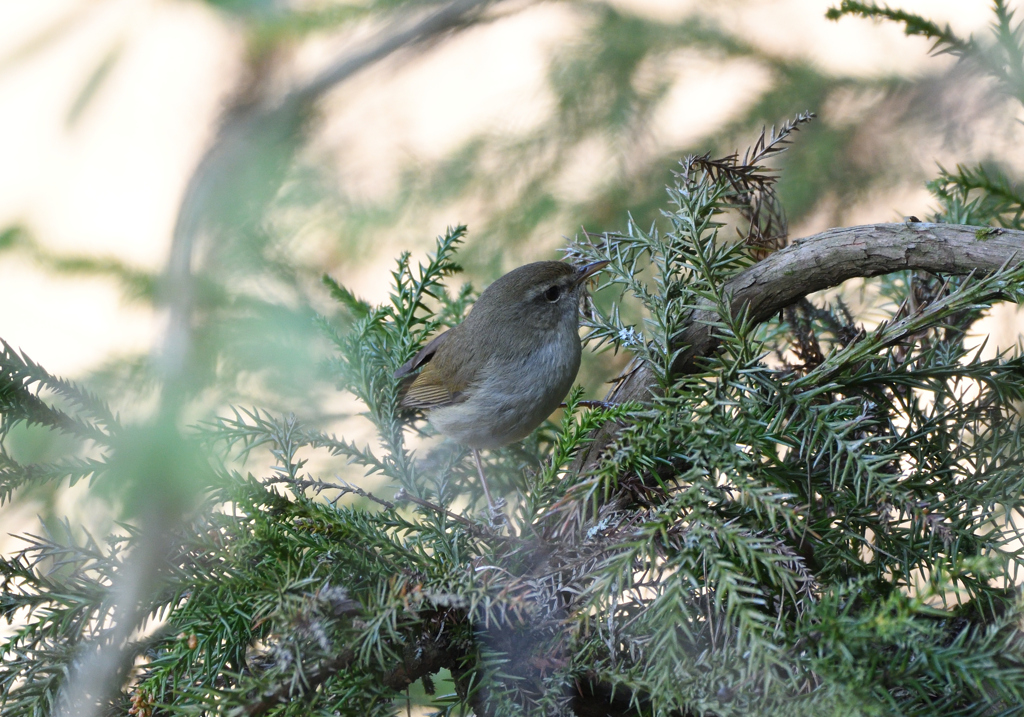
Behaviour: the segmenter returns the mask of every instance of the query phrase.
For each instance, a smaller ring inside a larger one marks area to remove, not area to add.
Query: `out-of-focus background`
[[[461,254],[467,277],[477,287],[527,260],[557,257],[565,236],[657,223],[673,167],[685,153],[727,154],[753,143],[761,129],[809,110],[819,115],[780,160],[780,193],[795,238],[835,226],[925,217],[932,211],[924,183],[941,165],[990,160],[1021,176],[1021,129],[1012,107],[947,57],[931,57],[927,41],[904,37],[898,26],[824,19],[830,3],[817,0],[642,0],[479,3],[446,28],[366,58],[365,53],[440,7],[419,2],[295,0],[5,0],[0,6],[0,337],[54,373],[77,380],[109,401],[128,422],[147,418],[156,405],[166,316],[162,280],[175,234],[191,241],[195,288],[189,414],[201,420],[230,405],[263,406],[336,430],[357,407],[335,391],[320,367],[330,354],[312,319],[340,315],[319,278],[325,271],[371,302],[385,301],[394,258],[404,250],[421,259],[447,225],[469,224],[469,240]],[[11,547],[6,534],[78,509],[86,493],[38,492],[0,509],[0,552]],[[984,0],[907,0],[900,4],[967,34],[983,31],[992,14]],[[31,461],[61,450],[52,438],[25,429],[10,442]],[[621,359],[608,355],[590,360],[580,378],[595,395]],[[319,72],[361,59],[359,69],[343,80],[315,84]],[[1015,340],[1014,312],[992,316],[989,328]]]

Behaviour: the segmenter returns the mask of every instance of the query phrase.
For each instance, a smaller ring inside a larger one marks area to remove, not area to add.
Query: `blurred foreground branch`
[[[197,238],[208,229],[260,221],[263,206],[277,192],[284,171],[301,139],[301,130],[310,106],[323,94],[358,71],[400,49],[423,42],[472,21],[476,14],[498,0],[455,0],[423,16],[418,10],[398,19],[365,43],[343,52],[313,77],[276,98],[253,99],[243,93],[228,111],[216,137],[191,178],[177,217],[163,287],[163,299],[166,310],[166,329],[158,356],[164,386],[158,420],[151,428],[155,446],[177,430],[176,420],[189,391],[190,374],[195,371],[190,358],[195,291],[192,273]],[[138,508],[143,519],[138,544],[113,588],[112,625],[109,634],[84,647],[78,665],[65,686],[59,714],[77,717],[94,716],[125,676],[128,637],[146,615],[138,609],[150,599],[162,554],[179,546],[165,544],[189,503],[183,495],[167,503],[155,500]],[[165,472],[158,450],[153,456],[142,456],[131,479]],[[165,475],[164,488],[172,492],[188,483]]]

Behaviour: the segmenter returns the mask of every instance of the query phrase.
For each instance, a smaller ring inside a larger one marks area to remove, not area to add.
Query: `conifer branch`
[[[877,276],[903,270],[919,270],[937,274],[965,275],[974,272],[984,274],[1024,262],[1024,230],[930,223],[907,222],[837,228],[798,240],[743,271],[725,284],[721,292],[728,297],[733,315],[745,314],[751,322],[762,322],[808,294],[837,286],[851,278]],[[710,355],[721,342],[716,329],[719,313],[713,306],[695,309],[685,320],[685,328],[671,339],[679,352],[671,368],[681,374],[693,371],[701,358]],[[623,373],[604,400],[611,403],[633,401],[648,402],[657,392],[658,382],[651,366],[643,365]],[[610,440],[614,429],[605,428],[586,453],[579,457],[574,467],[577,472],[584,472],[594,466]]]

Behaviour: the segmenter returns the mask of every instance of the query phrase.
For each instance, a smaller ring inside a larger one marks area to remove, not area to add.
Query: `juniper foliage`
[[[412,448],[430,426],[399,409],[393,372],[433,334],[458,323],[473,304],[473,288],[451,286],[464,227],[449,229],[425,264],[399,257],[388,304],[372,306],[327,277],[326,289],[345,309],[345,322],[318,321],[337,350],[329,370],[364,407],[377,439],[366,446],[257,408],[241,408],[193,430],[187,449],[206,456],[200,500],[173,529],[138,605],[144,621],[122,646],[117,695],[93,695],[108,715],[393,715],[412,694],[440,714],[517,715],[851,715],[1013,715],[1024,711],[1024,651],[1020,635],[1024,451],[1019,407],[1024,399],[1024,358],[1008,352],[989,359],[969,339],[970,328],[993,302],[1022,298],[1024,265],[963,279],[904,272],[874,280],[884,320],[868,326],[843,303],[801,301],[762,326],[730,310],[723,284],[785,241],[786,224],[765,159],[783,148],[808,115],[761,136],[745,157],[688,157],[675,175],[663,224],[575,240],[567,253],[573,260],[609,260],[599,291],[621,296],[605,313],[590,305],[586,320],[591,347],[620,351],[653,370],[657,383],[648,402],[592,406],[574,389],[559,423],[545,425],[520,446],[487,453],[488,473],[509,503],[508,529],[491,527],[475,472],[459,447]],[[91,656],[88,647],[113,638],[118,584],[141,537],[130,521],[97,538],[66,525],[59,534],[27,535],[21,553],[0,559],[0,612],[11,627],[0,638],[0,706],[5,717],[52,714],[66,698],[63,687]],[[93,395],[3,344],[0,348],[0,502],[41,484],[116,484],[134,434]],[[934,220],[1018,228],[1024,208],[1013,182],[991,170],[957,168],[931,184],[940,206]],[[717,308],[718,351],[683,368],[677,339],[695,308]],[[11,453],[8,437],[27,426],[64,435],[74,446],[63,460],[39,465]],[[842,13],[890,17],[931,34],[948,49],[973,53],[977,45],[892,10],[844,2]],[[318,451],[349,462],[375,482],[315,474],[309,456]],[[615,438],[591,466],[577,460],[599,429],[615,426]],[[627,320],[620,304],[641,306],[641,321]],[[262,456],[268,460],[255,474],[243,468]],[[1020,38],[1004,5],[1008,36]]]
[[[960,280],[900,275],[879,282],[892,315],[867,332],[843,308],[804,304],[763,327],[729,311],[721,286],[765,250],[765,226],[772,176],[759,161],[787,143],[803,117],[765,136],[745,158],[687,158],[669,189],[668,226],[581,239],[571,246],[572,258],[610,261],[603,283],[644,306],[643,323],[627,324],[618,313],[589,312],[590,339],[654,367],[658,385],[650,403],[586,407],[575,389],[559,424],[546,426],[523,447],[486,456],[511,508],[508,531],[490,527],[475,474],[461,449],[412,450],[408,439],[430,427],[399,409],[393,372],[431,335],[462,320],[475,295],[470,287],[449,288],[464,227],[449,229],[425,264],[399,257],[388,304],[373,307],[328,278],[327,289],[347,309],[347,325],[320,322],[338,349],[332,367],[341,388],[360,399],[378,439],[365,447],[258,409],[240,409],[196,430],[216,475],[188,522],[177,526],[143,609],[148,625],[125,646],[122,692],[106,708],[111,715],[393,714],[412,682],[440,714],[584,714],[597,703],[610,714],[1012,714],[1024,703],[1024,662],[1020,642],[1024,452],[1018,406],[1024,399],[1024,359],[1006,354],[987,360],[966,345],[967,330],[995,299],[1017,300],[1024,287],[1024,267]],[[43,715],[60,703],[64,681],[86,657],[80,646],[109,632],[114,585],[137,536],[128,525],[103,538],[27,536],[23,551],[3,561],[2,613],[15,627],[1,647],[0,692],[5,716]],[[23,465],[2,451],[4,495],[40,480],[95,479],[110,467],[125,430],[97,399],[4,345],[2,364],[3,435],[29,422],[82,442],[84,452],[57,465]],[[676,338],[694,306],[718,306],[721,348],[691,371],[678,371]],[[345,458],[385,485],[376,491],[308,471],[310,449]],[[574,472],[572,458],[609,421],[622,427],[593,470]],[[238,461],[267,448],[273,462],[257,475],[238,470]],[[724,213],[740,209],[743,242],[722,234]]]

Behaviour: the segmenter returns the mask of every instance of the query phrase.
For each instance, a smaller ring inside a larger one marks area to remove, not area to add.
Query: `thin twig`
[[[460,515],[454,513],[438,505],[431,502],[412,495],[403,488],[398,491],[394,497],[396,502],[408,501],[439,514],[442,514],[455,521],[467,527],[471,532],[475,533],[479,536],[494,539],[498,539],[507,540],[508,538],[495,533],[472,521]]]
[[[338,57],[308,82],[288,92],[281,104],[308,104],[339,83],[370,64],[404,47],[418,43],[466,23],[469,18],[497,0],[454,0],[423,18],[408,18],[398,21],[359,48]]]
[[[307,474],[306,478],[297,480],[285,480],[280,482],[288,483],[301,490],[312,489],[318,494],[329,489],[339,491],[339,495],[330,501],[332,505],[336,504],[341,497],[346,494],[354,494],[372,501],[388,509],[395,509],[395,504],[380,498],[336,476],[338,483],[331,483],[315,479]]]
[[[576,402],[575,406],[581,408],[587,408],[592,409],[601,408],[608,409],[612,408],[617,404],[605,401],[595,400],[581,400]],[[567,404],[563,402],[558,406],[561,408],[568,408]]]

